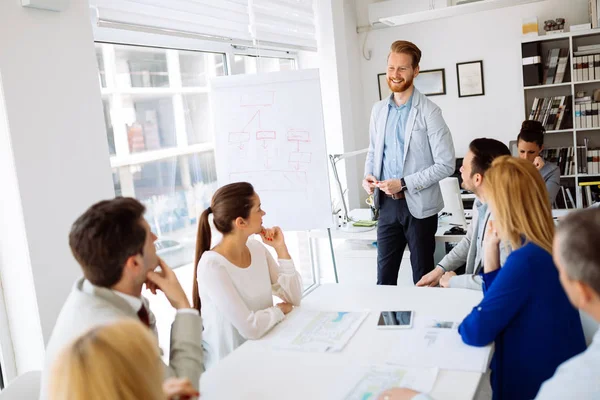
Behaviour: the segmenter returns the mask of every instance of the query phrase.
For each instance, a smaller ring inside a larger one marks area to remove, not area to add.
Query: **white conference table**
[[[463,289],[453,289],[382,286],[361,286],[338,284],[327,284],[319,287],[303,299],[301,307],[306,309],[328,311],[372,311],[342,352],[336,353],[313,353],[275,350],[271,346],[281,329],[294,318],[294,311],[280,324],[260,340],[248,341],[201,376],[200,389],[203,400],[220,399],[275,399],[279,400],[334,399],[331,395],[348,367],[387,363],[391,347],[406,336],[406,330],[383,330],[375,328],[379,311],[394,310],[414,310],[416,314],[438,317],[443,320],[461,321],[482,298],[482,292]],[[440,370],[431,395],[437,400],[451,400],[472,399],[482,378],[482,373]],[[355,382],[349,381],[347,389],[351,389]]]
[[[345,229],[337,228],[332,228],[330,229],[332,239],[352,239],[377,241],[377,227],[369,228],[355,228],[350,226]],[[435,236],[436,241],[445,242],[458,242],[465,236],[460,234],[451,234],[445,235],[444,232],[447,231],[454,226],[442,220],[438,222],[438,227]],[[317,239],[328,238],[328,230],[309,230],[309,237]]]

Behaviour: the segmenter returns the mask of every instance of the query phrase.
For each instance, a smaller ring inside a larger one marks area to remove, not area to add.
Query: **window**
[[[226,75],[226,54],[105,43],[96,43],[96,51],[104,114],[116,195],[129,196],[139,199],[147,208],[146,219],[163,244],[159,251],[169,265],[175,268],[192,262],[194,249],[195,226],[199,212],[209,205],[210,199],[217,186],[212,138],[209,125],[208,81],[211,76]]]
[[[295,69],[295,60],[292,58],[282,58],[246,55],[242,55],[236,54],[234,58],[234,63],[235,65],[234,70],[241,74],[249,74],[293,70]]]

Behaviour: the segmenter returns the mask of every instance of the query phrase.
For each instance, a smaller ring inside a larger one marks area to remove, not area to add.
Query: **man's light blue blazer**
[[[439,181],[453,174],[455,169],[455,152],[450,131],[443,118],[440,108],[414,87],[413,99],[405,130],[403,175],[407,188],[406,193],[406,199],[409,210],[413,216],[419,219],[427,218],[440,212],[444,205],[439,185]],[[388,113],[388,97],[374,104],[371,114],[369,127],[370,143],[365,164],[365,176],[370,174],[379,180],[382,172],[385,131]],[[379,189],[375,188],[375,207],[379,208]]]

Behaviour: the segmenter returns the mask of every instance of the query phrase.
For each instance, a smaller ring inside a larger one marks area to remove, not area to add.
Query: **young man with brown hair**
[[[477,198],[473,206],[473,218],[467,229],[466,235],[436,266],[433,270],[424,276],[416,285],[421,286],[436,286],[482,290],[482,280],[479,273],[483,265],[483,253],[482,246],[487,224],[492,217],[485,199],[483,183],[485,178],[485,173],[491,166],[493,160],[502,155],[511,155],[508,147],[503,143],[497,140],[489,138],[479,138],[472,141],[469,146],[469,150],[463,160],[463,164],[461,168],[462,186],[475,194]],[[466,263],[465,274],[457,275],[454,271]],[[505,260],[507,255],[505,250],[501,247],[501,262]]]
[[[439,181],[451,175],[455,168],[455,154],[451,135],[438,106],[415,88],[413,82],[418,75],[421,52],[417,46],[407,41],[397,41],[392,44],[387,63],[387,83],[392,92],[391,96],[378,102],[373,106],[370,119],[370,143],[365,165],[363,188],[370,194],[374,194],[374,206],[380,210],[377,237],[378,246],[377,275],[377,285],[396,285],[402,256],[407,243],[410,249],[414,283],[432,270],[438,212],[442,210],[443,204]]]
[[[41,398],[47,397],[48,373],[56,356],[64,346],[94,326],[111,323],[124,318],[138,319],[156,333],[156,320],[141,294],[143,285],[147,285],[153,292],[162,291],[177,312],[171,330],[169,366],[165,366],[167,377],[187,377],[197,388],[203,367],[203,352],[201,344],[202,324],[198,311],[192,308],[174,272],[157,256],[154,244],[156,237],[143,217],[145,207],[135,199],[119,197],[94,204],[73,223],[69,237],[69,242],[72,252],[82,269],[84,277],[76,281],[59,315],[46,350],[46,363],[43,377]],[[160,265],[160,272],[153,271]]]

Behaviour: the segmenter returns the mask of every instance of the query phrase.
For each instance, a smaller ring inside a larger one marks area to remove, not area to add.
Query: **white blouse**
[[[201,313],[204,328],[203,332],[204,364],[207,369],[249,339],[257,339],[261,337],[284,318],[283,312],[273,304],[273,294],[296,306],[300,305],[302,294],[302,280],[300,274],[296,271],[292,260],[281,260],[277,263],[263,244],[251,238],[247,243],[251,256],[251,265],[246,268],[237,267],[220,254],[213,251],[204,252],[197,266],[198,285],[201,302]]]

